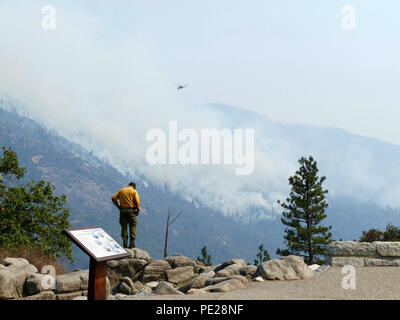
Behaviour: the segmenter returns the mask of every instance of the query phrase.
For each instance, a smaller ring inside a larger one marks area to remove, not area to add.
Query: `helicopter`
[[[187,87],[187,84],[183,85],[179,84],[177,87],[177,90],[179,90],[183,89]]]

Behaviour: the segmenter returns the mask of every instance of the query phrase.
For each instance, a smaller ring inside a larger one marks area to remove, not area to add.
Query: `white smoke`
[[[273,212],[280,213],[276,199],[286,199],[289,190],[287,178],[295,172],[298,158],[312,151],[321,165],[321,175],[328,175],[327,185],[333,193],[351,195],[365,200],[373,195],[379,203],[399,206],[399,170],[392,175],[393,181],[389,183],[390,174],[374,170],[375,163],[367,149],[356,145],[346,154],[338,155],[307,148],[307,141],[295,146],[280,138],[280,130],[271,131],[245,119],[235,118],[228,112],[223,116],[211,108],[190,108],[176,89],[174,81],[166,76],[158,66],[157,41],[149,34],[134,32],[123,41],[110,42],[103,39],[101,31],[104,26],[93,17],[65,8],[57,11],[57,30],[43,30],[40,24],[40,6],[31,2],[8,1],[0,4],[0,90],[28,105],[31,116],[70,139],[81,144],[122,171],[138,172],[158,185],[168,184],[172,190],[189,199],[195,199],[202,204],[219,210],[229,215],[253,214],[252,208],[257,208],[257,215],[267,217]],[[145,138],[149,129],[160,128],[166,131],[169,120],[176,120],[180,129],[189,128],[197,130],[201,128],[252,128],[256,129],[255,172],[248,176],[235,176],[233,165],[167,165],[149,166],[145,160],[146,149],[149,144]]]

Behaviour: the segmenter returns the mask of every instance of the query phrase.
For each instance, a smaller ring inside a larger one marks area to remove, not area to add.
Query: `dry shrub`
[[[27,259],[29,263],[33,265],[41,272],[43,266],[48,265],[52,265],[56,271],[56,275],[61,275],[67,273],[67,262],[62,259],[53,259],[46,255],[37,247],[26,245],[22,245],[16,248],[7,246],[3,247],[0,247],[0,261],[6,258],[22,258]]]

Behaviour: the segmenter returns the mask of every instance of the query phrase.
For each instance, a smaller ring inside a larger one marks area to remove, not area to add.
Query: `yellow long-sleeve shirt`
[[[133,208],[137,207],[138,210],[140,210],[140,200],[138,192],[132,187],[131,186],[127,186],[127,187],[121,189],[115,193],[112,197],[112,201],[115,205],[119,205],[117,199],[119,200],[119,204],[122,208]]]

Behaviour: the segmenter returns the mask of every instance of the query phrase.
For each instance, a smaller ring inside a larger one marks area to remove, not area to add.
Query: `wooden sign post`
[[[94,259],[90,257],[89,277],[88,300],[106,300],[106,271],[107,269],[106,262],[98,262]]]
[[[90,256],[88,289],[88,300],[106,300],[106,276],[107,268],[106,261],[120,259],[131,255],[100,227],[90,227],[92,228],[63,229],[63,233],[83,251]]]

